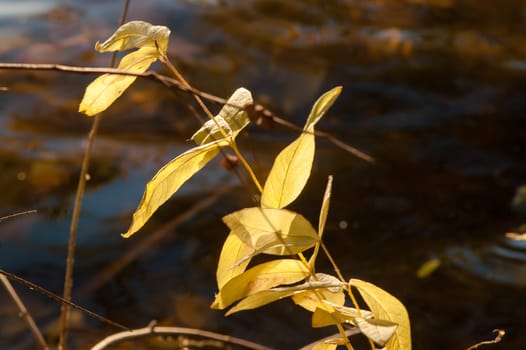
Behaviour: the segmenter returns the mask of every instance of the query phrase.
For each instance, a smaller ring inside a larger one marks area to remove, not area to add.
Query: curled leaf
[[[354,319],[354,323],[360,330],[364,335],[373,341],[373,342],[382,347],[389,341],[398,327],[396,323],[391,322],[377,319],[356,317]]]
[[[373,315],[370,311],[364,310],[357,311],[357,309],[333,303],[324,299],[322,303],[318,303],[312,317],[312,327],[324,327],[340,323],[341,324],[346,323],[355,325],[355,317],[360,317],[368,319],[373,317]]]
[[[329,209],[333,178],[331,174],[328,178],[328,180],[325,191],[320,212],[319,220],[318,229],[319,240],[316,242],[312,256],[309,260],[309,264],[314,268],[321,243],[321,239],[323,235]]]
[[[148,47],[157,49],[162,55],[166,54],[170,32],[170,31],[166,26],[153,25],[147,22],[141,21],[131,21],[119,27],[112,36],[102,43],[96,42],[95,49],[100,52],[117,51],[126,50],[134,48],[141,48]]]
[[[249,90],[241,87],[236,90],[231,96],[216,117],[214,117],[215,121],[209,119],[191,138],[195,143],[199,145],[213,141],[217,139],[224,138],[224,136],[219,127],[221,127],[226,135],[227,136],[232,136],[232,134],[238,132],[244,128],[250,121],[247,114],[242,107],[253,103],[252,95]]]

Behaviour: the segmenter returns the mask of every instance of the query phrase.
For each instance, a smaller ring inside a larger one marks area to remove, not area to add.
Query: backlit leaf
[[[315,149],[314,126],[318,122],[328,109],[334,102],[341,92],[341,87],[337,87],[327,92],[318,99],[314,105],[308,118],[304,128],[304,132],[293,142],[284,149],[280,153],[276,158],[266,181],[261,197],[261,204],[263,207],[276,208],[283,208],[295,200],[302,191],[310,176]]]
[[[223,220],[230,229],[235,234],[248,246],[263,253],[278,255],[289,255],[298,253],[313,246],[317,239],[317,233],[309,222],[302,216],[294,212],[283,209],[253,207],[240,210],[225,216]]]
[[[104,74],[90,83],[86,89],[84,96],[79,107],[79,112],[82,112],[89,116],[95,115],[105,110],[136,80],[135,76],[120,75],[112,74]],[[131,72],[142,73],[146,71],[154,61],[155,62],[159,56],[156,48],[144,47],[123,57],[119,65],[119,69]]]
[[[309,133],[302,133],[297,139],[280,152],[280,154],[275,158],[274,163],[265,183],[261,198],[261,206],[269,208],[282,208],[286,206],[296,199],[302,191],[310,176],[315,149],[315,139],[313,134]]]
[[[312,279],[311,277],[303,283],[297,285],[282,287],[278,287],[252,294],[243,299],[235,306],[228,311],[227,315],[244,310],[253,309],[284,298],[307,291],[317,290],[318,295],[324,298],[328,296],[332,299],[329,295],[333,295],[338,298],[338,302],[344,303],[345,297],[342,291],[343,285],[339,280],[330,278],[331,276],[323,274],[316,274],[317,280]]]
[[[294,259],[282,259],[275,260],[255,266],[230,280],[220,289],[211,307],[215,309],[224,309],[236,301],[245,297],[261,291],[270,289],[279,285],[283,285],[292,284],[304,279],[309,275],[309,269],[300,260]]]
[[[250,121],[246,112],[242,108],[249,104],[254,103],[250,91],[244,88],[238,88],[228,100],[228,104],[225,104],[217,116],[214,117],[215,121],[209,120],[190,138],[199,145],[213,141],[225,137],[219,128],[218,125],[223,129],[227,136],[232,136],[232,134],[238,132],[246,126]],[[238,105],[240,108],[233,107]]]
[[[312,131],[315,125],[323,116],[332,105],[339,96],[342,90],[341,85],[332,89],[325,93],[317,100],[312,108],[305,125],[303,130],[310,130]]]
[[[411,350],[411,337],[409,317],[404,305],[396,298],[380,288],[370,283],[356,279],[350,279],[350,285],[357,288],[360,294],[373,313],[376,319],[388,321],[398,325],[396,331],[388,342],[386,346],[388,350]]]
[[[283,290],[281,291],[277,291],[273,289],[263,291],[250,295],[243,299],[236,305],[229,310],[225,315],[230,315],[236,312],[257,308],[270,303],[290,296],[290,295],[296,293],[293,291],[287,291]]]
[[[127,232],[123,234],[123,237],[128,238],[142,227],[159,207],[163,204],[192,176],[206,165],[219,151],[219,146],[224,146],[229,143],[225,140],[221,140],[216,142],[193,148],[173,159],[157,172],[157,173],[147,185],[145,191],[138,207],[134,213],[132,223]]]
[[[356,317],[354,320],[354,324],[358,327],[363,334],[374,342],[378,345],[382,347],[386,344],[393,335],[397,328],[397,324],[389,321],[374,319],[367,319]]]
[[[254,249],[248,246],[239,239],[239,237],[231,232],[228,236],[223,245],[218,264],[216,276],[218,287],[220,290],[224,285],[224,284],[234,277],[244,272],[247,266],[250,261],[250,257],[254,250]]]
[[[95,46],[96,50],[100,52],[116,51],[147,47],[158,49],[161,54],[166,54],[170,32],[168,28],[164,26],[153,25],[143,21],[131,21],[118,28],[112,36],[102,43],[97,42]]]

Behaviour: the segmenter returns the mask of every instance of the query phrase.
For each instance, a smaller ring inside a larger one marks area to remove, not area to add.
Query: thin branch
[[[128,327],[106,318],[100,315],[82,307],[55,294],[40,286],[30,281],[24,279],[16,275],[6,271],[0,268],[0,275],[3,275],[9,279],[25,286],[61,303],[65,304],[103,322],[118,328],[129,331],[130,330]]]
[[[100,114],[94,117],[91,128],[88,135],[88,139],[86,149],[83,158],[75,197],[70,229],[67,258],[66,263],[66,270],[64,280],[64,287],[63,296],[65,300],[70,301],[72,292],[75,251],[76,247],[76,238],[82,202],[85,191],[89,166],[91,158],[91,153],[96,135],[100,122]],[[58,350],[65,350],[67,347],[68,325],[70,316],[70,312],[68,304],[62,304],[60,319],[60,332]],[[122,12],[120,22],[121,27],[125,23],[129,7],[130,0],[125,0],[124,6]],[[116,63],[116,52],[114,52],[111,58],[110,67],[114,67]]]
[[[123,341],[135,340],[140,338],[144,338],[154,336],[169,336],[173,337],[182,335],[203,337],[220,341],[229,344],[239,345],[249,349],[258,350],[272,350],[271,348],[252,342],[246,340],[217,333],[197,329],[178,327],[167,327],[149,326],[143,328],[131,330],[131,331],[117,333],[107,337],[93,346],[90,350],[103,350],[111,346]]]
[[[38,64],[16,63],[0,63],[0,69],[23,70],[57,71],[80,74],[110,74],[132,76],[148,79],[161,84],[167,87],[176,89],[183,92],[198,96],[209,101],[225,105],[229,105],[233,107],[246,110],[249,115],[255,115],[260,116],[251,119],[256,119],[258,125],[263,125],[275,123],[300,132],[309,132],[300,127],[277,116],[263,106],[258,104],[250,105],[245,107],[232,104],[225,99],[199,90],[191,86],[187,86],[175,79],[152,71],[141,73],[127,71],[114,68],[92,67],[85,67],[56,64]],[[325,132],[316,130],[311,133],[319,137],[325,138],[337,147],[360,158],[368,162],[374,162],[374,158],[359,150],[347,144],[335,137]],[[270,121],[267,124],[266,120]]]
[[[505,335],[506,333],[504,330],[500,329],[495,329],[491,332],[493,333],[497,333],[496,337],[492,340],[487,341],[483,341],[473,345],[466,350],[473,350],[483,345],[487,345],[499,343]]]
[[[2,217],[0,217],[0,222],[5,221],[5,220],[20,216],[30,214],[35,213],[38,211],[36,210],[30,210],[26,211],[20,212],[13,214],[12,214]]]
[[[41,349],[48,350],[49,348],[42,334],[38,328],[33,318],[32,318],[24,304],[14,289],[8,278],[4,275],[0,273],[0,281],[1,281],[20,311],[19,316],[23,318],[28,325],[35,338]]]

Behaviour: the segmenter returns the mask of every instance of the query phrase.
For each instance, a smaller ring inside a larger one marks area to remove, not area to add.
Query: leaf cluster
[[[374,345],[391,350],[407,350],[411,348],[410,327],[407,311],[398,299],[371,283],[355,279],[346,280],[342,277],[316,272],[316,260],[321,248],[328,255],[322,241],[323,233],[328,214],[332,187],[332,176],[328,182],[320,212],[317,229],[302,215],[286,208],[300,196],[310,176],[315,153],[315,127],[341,93],[342,87],[335,87],[321,96],[313,106],[300,135],[277,155],[263,187],[259,205],[239,210],[224,216],[223,221],[230,231],[223,245],[216,273],[218,291],[211,306],[215,309],[228,309],[227,315],[244,310],[253,309],[281,299],[287,298],[312,313],[312,327],[336,326],[342,337],[316,344],[315,349],[334,349],[340,345],[353,349],[343,330],[346,325],[357,327]],[[181,154],[162,167],[147,185],[128,230],[122,235],[127,238],[139,231],[160,206],[166,202],[180,187],[217,155],[222,147],[230,147],[240,156],[235,138],[251,121],[245,109],[254,103],[250,91],[239,87],[217,115],[209,119],[191,138],[196,146]],[[155,60],[166,61],[166,50],[170,32],[168,28],[139,21],[124,24],[105,42],[95,44],[99,52],[136,49],[122,58],[118,67],[133,72],[145,72]],[[136,77],[121,75],[105,74],[90,84],[78,109],[88,115],[94,115],[106,109],[132,84]],[[250,267],[251,259],[260,254],[274,256],[271,260]],[[360,308],[352,291],[356,289],[370,310]],[[303,254],[312,249],[312,253],[308,261]],[[252,173],[248,163],[242,162],[248,172]],[[351,305],[346,305],[346,299],[351,299]],[[257,179],[253,179],[259,188]]]

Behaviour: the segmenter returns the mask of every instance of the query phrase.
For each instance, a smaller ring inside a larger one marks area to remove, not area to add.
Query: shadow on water
[[[225,97],[241,85],[252,90],[257,101],[300,125],[316,97],[334,85],[344,85],[344,93],[319,127],[376,157],[373,165],[366,164],[320,140],[316,163],[307,190],[295,207],[315,222],[327,176],[335,174],[334,192],[326,239],[345,275],[369,280],[392,292],[406,304],[411,316],[415,349],[463,349],[490,336],[492,328],[506,328],[506,338],[492,349],[523,349],[526,344],[525,246],[504,236],[518,228],[524,219],[509,208],[516,189],[526,181],[526,95],[526,7],[521,0],[501,2],[497,12],[492,1],[446,0],[287,2],[267,0],[239,1],[158,1],[132,2],[129,17],[169,26],[172,30],[169,52],[191,83],[204,90]],[[0,216],[23,210],[38,209],[38,214],[0,223],[0,266],[60,294],[72,203],[89,120],[76,112],[84,87],[93,77],[44,72],[0,72],[0,85],[10,89],[0,94]],[[205,173],[189,182],[133,240],[121,239],[146,183],[166,161],[189,147],[186,140],[199,125],[188,110],[189,97],[140,80],[104,116],[95,151],[80,226],[75,284],[79,293],[109,267],[180,214],[227,183],[237,187],[237,180],[214,162]],[[297,348],[334,330],[310,330],[310,316],[287,302],[227,317],[208,308],[215,292],[214,269],[226,231],[218,219],[230,211],[249,204],[245,188],[236,187],[211,207],[174,227],[78,302],[130,327],[143,327],[153,318],[164,324],[204,328],[246,338],[281,349]],[[110,57],[92,52],[93,44],[113,32],[119,17],[121,2],[43,1],[37,10],[32,1],[0,2],[1,62],[52,62],[79,65],[107,65]],[[253,127],[243,142],[262,177],[276,152],[294,136],[277,129],[270,133]],[[32,341],[13,304],[0,303],[0,348],[30,349]],[[54,337],[59,306],[31,291],[17,288],[48,337]],[[113,330],[80,315],[75,323],[74,348],[85,348]],[[431,258],[441,262],[438,270],[422,279],[417,277],[418,268]],[[0,289],[0,301],[8,298]]]

